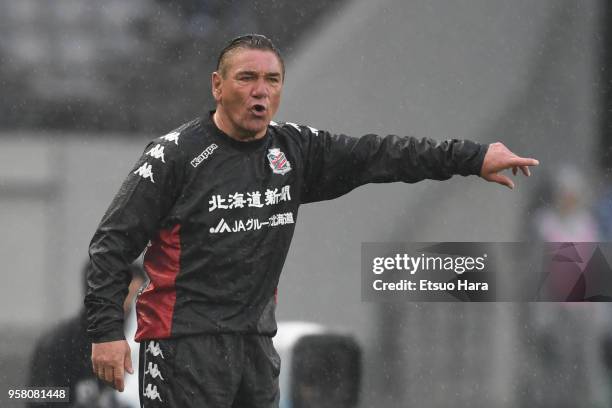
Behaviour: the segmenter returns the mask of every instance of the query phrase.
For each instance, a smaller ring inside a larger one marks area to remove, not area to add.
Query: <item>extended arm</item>
[[[444,180],[456,175],[478,175],[486,180],[497,182],[512,188],[514,185],[508,177],[498,173],[506,169],[512,168],[515,174],[519,167],[525,175],[529,175],[528,166],[538,165],[537,160],[518,157],[500,143],[485,145],[470,141],[453,139],[440,142],[428,138],[403,137],[392,135],[383,137],[371,134],[356,138],[344,135],[337,135],[307,127],[294,127],[300,131],[306,162],[302,202],[309,202],[325,200],[340,196],[363,184],[401,181],[411,183],[427,179]]]

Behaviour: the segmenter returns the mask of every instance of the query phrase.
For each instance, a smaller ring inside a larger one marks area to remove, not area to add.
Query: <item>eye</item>
[[[253,79],[254,77],[254,76],[249,74],[246,74],[238,76],[238,80],[243,81],[248,81]]]

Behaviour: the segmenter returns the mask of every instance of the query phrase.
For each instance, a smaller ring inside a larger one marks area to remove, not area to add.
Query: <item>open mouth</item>
[[[259,114],[260,115],[265,113],[266,112],[266,108],[264,105],[260,104],[254,104],[251,109],[255,114]]]

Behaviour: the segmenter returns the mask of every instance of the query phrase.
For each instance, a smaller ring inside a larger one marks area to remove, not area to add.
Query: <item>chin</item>
[[[267,119],[261,119],[256,122],[258,123],[252,123],[244,127],[245,130],[252,133],[258,133],[263,131],[268,128],[267,127],[270,121]]]

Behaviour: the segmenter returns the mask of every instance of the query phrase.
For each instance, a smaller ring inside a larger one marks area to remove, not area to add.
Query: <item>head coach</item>
[[[538,165],[537,160],[518,157],[500,143],[484,145],[467,140],[436,141],[411,137],[367,135],[357,138],[291,123],[277,123],[272,120],[280,104],[285,72],[282,56],[270,40],[262,35],[245,35],[232,40],[221,52],[211,82],[216,109],[150,142],[115,196],[92,239],[89,251],[92,264],[85,301],[92,347],[93,369],[97,376],[122,391],[125,371],[132,372],[129,347],[124,338],[122,305],[130,278],[128,265],[145,250],[144,267],[150,281],[137,298],[138,328],[135,339],[140,342],[140,395],[142,407],[278,407],[280,360],[270,339],[276,334],[276,288],[292,237],[300,205],[335,198],[367,183],[405,182],[412,183],[427,179],[444,180],[456,175],[473,175],[513,188],[513,180],[499,172],[508,169],[529,175],[528,166]]]

